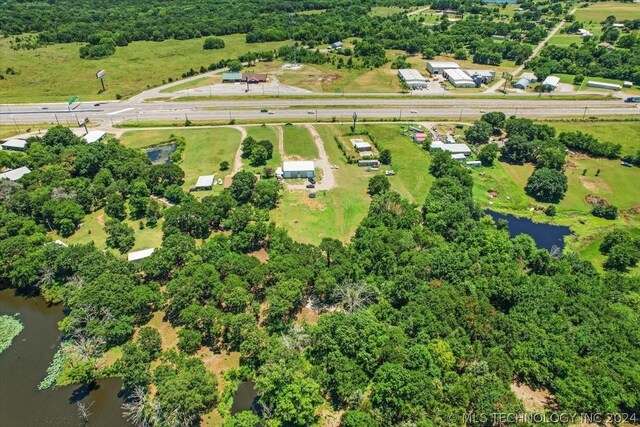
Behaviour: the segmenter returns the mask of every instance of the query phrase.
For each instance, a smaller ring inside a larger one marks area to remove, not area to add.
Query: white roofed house
[[[106,132],[98,130],[92,130],[87,133],[87,134],[83,136],[83,138],[87,143],[91,143],[98,142],[105,138],[106,134]]]
[[[156,249],[152,248],[149,248],[151,249],[146,249],[132,252],[128,253],[127,257],[130,262],[138,261],[148,257],[154,253]]]
[[[25,166],[14,169],[11,169],[3,173],[0,173],[0,180],[5,179],[13,181],[17,181],[25,175],[31,172],[31,170],[27,167]]]
[[[192,191],[207,190],[211,190],[214,182],[215,176],[216,175],[206,175],[204,176],[199,176],[197,181],[195,185],[191,188]]]
[[[315,173],[315,167],[313,161],[285,161],[282,166],[283,178],[310,178],[314,177]]]
[[[351,139],[351,141],[355,149],[359,152],[370,152],[372,149],[372,145],[359,138],[353,138],[355,139]]]
[[[26,140],[13,138],[8,140],[1,144],[2,149],[5,150],[10,150],[21,151],[25,150],[27,142]]]

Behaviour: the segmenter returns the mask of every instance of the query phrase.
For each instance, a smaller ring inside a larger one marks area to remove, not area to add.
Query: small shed
[[[27,141],[22,139],[12,138],[1,144],[2,149],[5,150],[23,151],[26,147]]]
[[[462,153],[453,153],[455,154],[451,154],[451,158],[457,161],[466,161],[466,155]]]
[[[474,160],[470,161],[467,161],[466,164],[471,167],[480,167],[482,166],[482,162],[478,160]]]
[[[11,181],[16,181],[23,177],[25,175],[31,172],[31,170],[27,167],[25,166],[14,169],[11,169],[3,173],[0,173],[0,180],[3,179],[7,179]]]
[[[195,191],[202,190],[211,190],[214,182],[215,175],[207,175],[203,176],[199,176],[197,181],[195,185],[192,189]]]
[[[224,72],[222,75],[222,81],[223,83],[234,82],[241,82],[242,80],[242,73],[238,72]]]
[[[372,145],[359,138],[355,138],[350,140],[354,147],[358,152],[362,152],[371,151],[372,149]]]
[[[91,143],[98,142],[105,138],[106,134],[106,132],[98,130],[92,130],[87,133],[87,134],[83,136],[83,138],[87,143]]]
[[[623,87],[627,88],[631,88],[633,86],[633,82],[629,81],[624,81],[623,83]]]
[[[358,166],[361,167],[380,167],[380,163],[379,161],[374,159],[369,159],[371,160],[362,160],[358,161]]]
[[[343,45],[344,44],[340,41],[338,41],[331,44],[331,48],[335,50],[338,50],[342,49]]]
[[[284,161],[282,169],[284,178],[310,178],[314,177],[315,173],[315,167],[313,161]]]
[[[133,262],[141,260],[148,257],[154,253],[155,249],[153,248],[149,248],[151,249],[146,249],[138,251],[131,252],[127,254],[128,261]]]

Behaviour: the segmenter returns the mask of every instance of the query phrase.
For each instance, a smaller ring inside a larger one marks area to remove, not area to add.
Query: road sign
[[[68,101],[68,105],[71,105],[77,101],[79,97],[77,96],[72,96]]]
[[[96,73],[96,78],[99,79],[100,79],[106,76],[106,72],[105,70],[101,70]]]

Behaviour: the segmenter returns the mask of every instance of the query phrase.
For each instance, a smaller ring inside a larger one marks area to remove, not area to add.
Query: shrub
[[[592,210],[592,215],[602,218],[611,220],[615,220],[618,215],[618,207],[611,205],[597,204]]]

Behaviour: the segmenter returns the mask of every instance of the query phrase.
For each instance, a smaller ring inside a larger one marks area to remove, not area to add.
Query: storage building
[[[371,144],[368,143],[361,139],[351,139],[351,141],[355,149],[359,152],[369,152],[373,149],[372,148]]]
[[[242,78],[242,82],[247,82],[251,84],[255,84],[268,81],[267,80],[267,74],[261,73],[253,73],[249,74],[244,74]]]
[[[358,161],[358,166],[361,167],[376,167],[376,168],[380,167],[380,163],[378,160],[372,159],[370,160],[362,160]]]
[[[439,141],[435,141],[431,143],[430,150],[435,151],[446,151],[452,154],[463,154],[467,156],[471,154],[470,148],[465,144],[458,143],[454,144],[446,144]]]
[[[496,72],[492,70],[465,70],[466,74],[468,74],[475,81],[477,77],[480,79],[482,84],[487,84],[492,82],[495,78]]]
[[[211,190],[214,182],[215,175],[207,175],[205,176],[199,176],[197,181],[194,187],[192,187],[192,190],[196,191],[201,190]]]
[[[228,82],[241,82],[242,78],[242,73],[238,72],[224,72],[222,75],[222,79],[223,83]]]
[[[87,134],[83,136],[83,138],[87,143],[91,143],[98,142],[105,138],[106,134],[106,132],[98,130],[92,130],[87,133]]]
[[[342,49],[343,45],[344,44],[340,41],[338,41],[331,44],[331,46],[332,49],[338,50]]]
[[[605,89],[618,91],[621,90],[622,86],[617,84],[608,83],[595,81],[588,81],[587,86],[596,88],[600,88]]]
[[[155,249],[153,248],[149,248],[151,249],[146,249],[138,251],[128,253],[127,257],[128,261],[133,262],[141,260],[148,257],[154,253]]]
[[[8,140],[2,144],[1,145],[2,149],[4,150],[8,150],[23,151],[26,147],[26,140],[13,138]]]
[[[282,169],[284,179],[285,178],[310,178],[314,177],[315,172],[314,161],[284,161]]]
[[[560,78],[555,76],[547,76],[543,82],[542,83],[542,88],[548,90],[555,90],[560,82]]]
[[[521,89],[526,89],[531,83],[532,82],[528,79],[523,77],[520,77],[513,85],[514,88]]]
[[[482,166],[482,162],[477,160],[473,160],[471,161],[467,161],[466,164],[471,167],[480,167]]]
[[[524,73],[522,73],[519,78],[524,78],[528,80],[529,80],[530,83],[536,83],[538,80],[537,76],[534,73],[528,72]]]
[[[633,82],[629,81],[624,81],[623,83],[623,87],[627,88],[631,88],[633,86]]]
[[[398,74],[399,78],[405,82],[411,89],[421,89],[427,87],[427,80],[423,77],[419,71],[412,69],[399,69]]]
[[[474,88],[478,86],[476,82],[467,74],[463,70],[459,69],[446,69],[442,71],[443,74],[452,85],[457,88]]]
[[[16,181],[21,178],[25,175],[31,172],[31,170],[27,167],[25,166],[10,170],[0,174],[0,180],[5,179],[11,180],[12,181]]]
[[[452,69],[459,69],[460,67],[456,62],[436,61],[427,61],[426,66],[428,72],[432,74],[440,74],[443,70]]]
[[[456,154],[451,154],[452,159],[456,160],[457,161],[466,161],[466,155],[462,153],[454,153]]]

